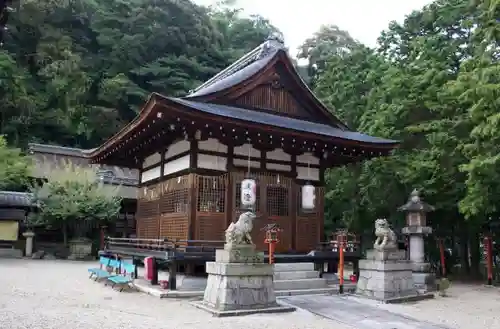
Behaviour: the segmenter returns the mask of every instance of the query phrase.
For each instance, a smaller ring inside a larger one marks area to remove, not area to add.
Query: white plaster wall
[[[279,171],[287,172],[288,173],[292,171],[291,165],[280,164],[272,163],[266,163],[266,169],[274,170]]]
[[[319,181],[320,179],[319,169],[317,168],[310,168],[301,166],[297,166],[297,179],[309,180],[314,181]]]
[[[161,160],[161,154],[157,152],[145,158],[145,159],[143,163],[142,168],[144,168],[160,162]]]
[[[213,151],[216,152],[227,153],[227,146],[221,143],[216,139],[212,138],[210,138],[205,141],[199,141],[198,144],[198,148],[201,150]]]
[[[198,154],[197,167],[199,168],[217,170],[222,171],[226,171],[227,160],[228,159],[224,157],[202,154]]]
[[[165,166],[163,175],[169,175],[176,172],[186,169],[190,168],[190,156],[189,154],[187,155],[182,157],[165,163]]]
[[[286,161],[291,161],[291,156],[292,155],[288,154],[281,149],[275,149],[275,150],[267,152],[266,154],[266,158],[268,159]]]
[[[160,165],[156,167],[154,167],[152,168],[143,172],[141,178],[141,183],[143,183],[152,180],[161,176],[161,167]]]
[[[305,153],[297,157],[297,163],[306,164],[320,164],[320,161],[318,157],[316,157],[311,153]]]
[[[233,159],[234,165],[247,168],[248,166],[248,160],[240,159]],[[260,162],[256,161],[250,161],[250,167],[253,168],[260,168]]]
[[[190,150],[190,142],[186,140],[181,140],[171,144],[168,148],[168,149],[165,155],[165,159],[167,159],[186,151]]]
[[[241,155],[248,157],[249,155],[249,150],[250,152],[250,156],[253,157],[261,157],[261,151],[257,150],[258,149],[253,148],[251,144],[245,144],[234,148],[234,154]]]

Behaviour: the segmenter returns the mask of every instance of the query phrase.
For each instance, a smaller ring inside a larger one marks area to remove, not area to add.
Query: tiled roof
[[[33,205],[32,201],[34,196],[30,193],[20,192],[4,191],[0,191],[0,206],[23,207],[29,207]]]
[[[285,51],[283,41],[276,36],[272,36],[263,43],[239,59],[234,63],[223,70],[188,94],[185,98],[191,98],[208,95],[231,87],[249,78],[260,71],[261,69],[273,59],[275,54],[279,51]]]
[[[399,143],[397,141],[375,137],[364,134],[358,132],[342,130],[329,125],[300,120],[259,111],[255,111],[236,107],[216,104],[196,102],[184,99],[174,98],[166,98],[172,101],[196,110],[215,115],[250,122],[298,131],[336,138],[364,143],[395,145]]]
[[[95,149],[83,149],[44,144],[29,143],[29,152],[39,162],[49,162],[48,164],[36,163],[38,176],[46,176],[48,171],[58,165],[52,162],[60,162],[64,160],[68,160],[73,162],[78,165],[91,166],[89,159],[89,153]],[[100,166],[97,175],[101,177],[104,183],[131,186],[136,186],[138,183],[138,174],[137,170],[132,170],[128,168],[123,168],[115,166]]]

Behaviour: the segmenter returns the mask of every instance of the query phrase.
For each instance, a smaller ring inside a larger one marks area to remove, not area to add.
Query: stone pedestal
[[[238,246],[227,246],[222,250],[216,250],[216,262],[207,262],[206,268],[208,279],[202,302],[195,302],[194,305],[210,312],[217,316],[243,315],[257,313],[285,312],[294,310],[294,308],[281,306],[276,302],[273,279],[274,270],[272,265],[263,263],[263,253],[255,253],[255,246],[242,245]]]
[[[69,242],[70,254],[68,258],[68,259],[73,260],[86,260],[94,258],[91,256],[92,250],[92,240],[85,238],[77,238],[70,241]]]
[[[356,294],[386,302],[398,302],[432,297],[430,296],[420,296],[415,288],[412,272],[412,262],[405,259],[405,252],[402,250],[386,250],[382,251],[374,250],[368,250],[366,259],[359,261],[360,276],[357,285]]]
[[[33,232],[27,231],[29,232],[25,232],[21,235],[26,238],[25,251],[25,256],[27,257],[31,257],[33,253],[33,239],[35,235]]]
[[[413,279],[417,290],[421,292],[428,292],[436,290],[435,274],[430,273],[430,264],[425,262],[424,243],[424,235],[431,234],[432,232],[432,228],[425,226],[409,226],[402,229],[402,233],[409,236],[410,261],[412,262]]]

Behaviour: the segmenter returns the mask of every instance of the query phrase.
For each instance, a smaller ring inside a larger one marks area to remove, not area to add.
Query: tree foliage
[[[259,16],[245,18],[240,16],[240,11],[229,2],[210,8],[198,6],[187,0],[156,1],[152,0],[68,1],[40,1],[27,0],[20,2],[16,12],[9,16],[9,27],[4,48],[0,49],[0,134],[5,134],[9,142],[21,147],[30,142],[37,142],[88,148],[98,145],[134,118],[149,93],[156,92],[174,96],[183,95],[227,66],[238,57],[260,44],[275,28],[265,19]]]
[[[4,137],[0,135],[0,190],[17,191],[27,187],[29,183],[28,179],[30,174],[31,164],[30,159],[22,154],[20,150],[18,149],[9,148]]]
[[[39,213],[35,214],[37,223],[60,224],[65,235],[65,243],[69,224],[79,221],[92,221],[101,223],[114,220],[118,214],[121,206],[121,199],[118,193],[120,187],[113,187],[107,186],[100,182],[95,168],[84,168],[76,166],[69,162],[62,169],[54,170],[49,174],[48,181],[42,186],[38,186],[33,189],[34,200],[39,208]]]
[[[343,222],[357,229],[367,228],[376,216],[392,217],[397,226],[402,226],[401,217],[396,211],[414,187],[424,190],[426,200],[438,208],[433,225],[440,235],[461,228],[479,227],[487,217],[498,212],[499,179],[498,154],[499,123],[498,108],[500,100],[499,67],[499,1],[438,0],[433,3],[408,15],[402,24],[394,22],[381,35],[376,50],[359,45],[341,54],[331,53],[323,71],[318,74],[315,90],[324,102],[352,128],[374,135],[401,140],[401,145],[390,158],[378,159],[349,167],[331,170],[327,177],[328,188],[326,209],[329,221],[336,223]]]

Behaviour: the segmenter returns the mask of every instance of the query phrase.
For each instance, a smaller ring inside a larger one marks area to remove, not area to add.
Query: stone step
[[[286,272],[307,271],[314,271],[314,263],[276,263],[275,265],[274,263],[274,268],[275,272]]]
[[[289,271],[285,272],[275,272],[274,277],[275,280],[287,280],[306,279],[310,279],[319,278],[319,272],[315,271],[296,271],[292,272]]]
[[[308,279],[286,280],[278,280],[274,281],[274,286],[276,291],[279,290],[294,290],[309,289],[313,289],[326,288],[327,284],[326,280],[321,278],[316,278],[314,279]]]
[[[327,294],[338,293],[338,288],[332,287],[328,287],[324,288],[311,289],[289,290],[276,290],[274,294],[278,297],[292,296],[303,295],[320,295]]]

